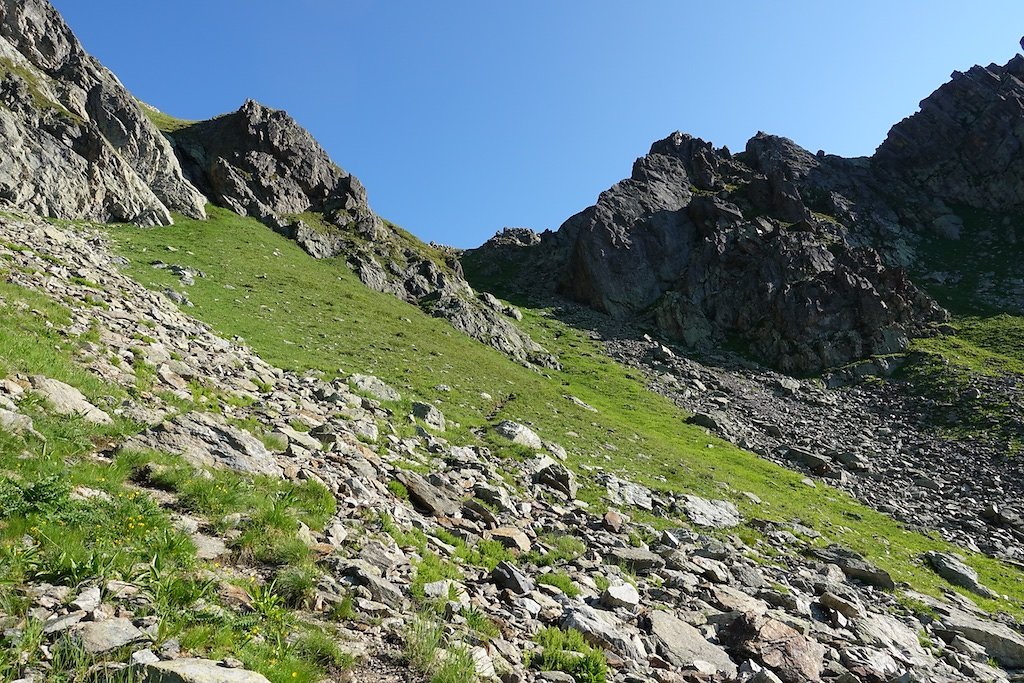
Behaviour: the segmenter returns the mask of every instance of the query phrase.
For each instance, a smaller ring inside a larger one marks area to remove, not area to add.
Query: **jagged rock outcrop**
[[[1017,211],[1024,208],[1024,186],[1020,181],[1024,173],[1024,56],[1018,54],[1004,65],[975,66],[965,72],[954,71],[950,80],[921,102],[919,111],[894,125],[874,156],[873,163],[881,173],[905,186],[904,193],[912,196],[924,194],[933,201],[993,211]],[[927,202],[922,200],[917,203],[927,209]],[[940,212],[944,207],[938,206],[932,212]]]
[[[886,267],[876,251],[847,239],[849,228],[839,220],[814,212],[803,199],[799,185],[816,187],[818,198],[848,221],[859,217],[849,197],[867,195],[867,184],[850,171],[860,165],[844,160],[822,161],[785,139],[760,134],[750,141],[744,154],[735,156],[696,138],[677,133],[653,145],[650,153],[636,162],[631,176],[603,193],[596,204],[568,220],[557,233],[518,241],[544,245],[529,251],[563,255],[557,287],[562,293],[615,317],[646,316],[668,337],[705,349],[728,342],[739,343],[759,359],[793,374],[813,372],[869,355],[902,350],[909,335],[920,332],[928,322],[944,319],[945,313],[913,285],[902,270]],[[881,223],[896,219],[881,207],[871,206]],[[508,250],[507,238],[497,248]]]
[[[310,134],[285,112],[269,108],[249,99],[238,111],[185,127],[171,134],[174,146],[190,179],[216,203],[243,215],[248,215],[283,229],[293,223],[289,217],[308,212],[322,213],[330,223],[345,227],[354,223],[357,230],[371,240],[380,227],[378,219],[369,208],[365,190],[359,180],[336,165]],[[334,256],[334,253],[318,253],[317,256]],[[302,243],[314,236],[303,236]]]
[[[0,166],[0,202],[38,214],[67,219],[83,218],[104,221],[129,221],[146,225],[171,223],[170,210],[194,217],[204,216],[205,199],[184,177],[170,146],[116,77],[85,51],[55,9],[46,0],[3,0],[0,4],[0,144],[5,150]]]
[[[812,373],[864,357],[903,350],[909,338],[946,314],[908,279],[904,267],[934,283],[958,282],[965,276],[978,282],[969,294],[987,306],[1016,311],[1022,308],[1020,264],[1006,258],[1006,248],[1020,243],[1017,226],[1024,203],[1022,148],[1024,141],[1024,56],[1018,55],[1004,65],[977,66],[953,78],[922,102],[921,111],[895,125],[873,157],[846,159],[821,152],[813,154],[784,138],[758,133],[738,155],[679,132],[653,144],[649,154],[636,161],[631,176],[601,194],[596,204],[566,221],[556,233],[506,230],[463,259],[472,278],[503,283],[508,289],[550,297],[555,291],[615,317],[653,322],[665,336],[702,350],[728,345],[742,348],[758,360],[790,373]],[[945,258],[961,235],[972,241],[966,258]]]

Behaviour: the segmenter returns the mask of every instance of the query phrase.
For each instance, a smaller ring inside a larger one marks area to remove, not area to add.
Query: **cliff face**
[[[144,224],[169,224],[171,210],[193,217],[204,216],[205,199],[184,177],[170,146],[115,76],[86,53],[57,12],[43,0],[3,0],[0,4],[0,143],[5,151],[0,167],[0,201],[21,209],[51,217],[138,222]]]

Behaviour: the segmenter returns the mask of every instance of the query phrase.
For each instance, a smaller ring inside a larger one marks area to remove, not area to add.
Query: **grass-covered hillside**
[[[188,311],[213,326],[221,335],[241,337],[268,361],[288,369],[316,369],[331,377],[340,371],[373,373],[403,390],[406,403],[394,406],[398,414],[407,414],[409,397],[435,402],[458,427],[447,435],[452,442],[484,441],[512,467],[523,452],[493,439],[488,428],[503,418],[529,423],[543,437],[567,448],[570,464],[588,483],[580,497],[599,507],[603,490],[592,484],[592,475],[602,469],[655,488],[733,499],[748,519],[799,521],[830,539],[863,553],[915,589],[932,593],[952,587],[923,566],[919,556],[927,549],[954,550],[944,542],[909,530],[831,488],[804,484],[802,477],[707,435],[703,430],[684,423],[685,416],[671,402],[648,391],[641,377],[604,356],[600,347],[580,332],[565,326],[543,310],[526,310],[524,324],[534,338],[560,357],[564,370],[543,374],[521,367],[490,348],[465,337],[413,307],[363,287],[340,261],[313,261],[294,244],[254,221],[212,208],[209,220],[201,222],[178,218],[175,226],[156,230],[117,226],[109,230],[132,275],[149,287],[184,291],[195,306]],[[1017,568],[968,552],[968,561],[991,587],[1012,600],[979,600],[985,607],[1024,614],[1024,576]],[[152,267],[158,261],[202,270],[194,285],[183,287],[170,271]],[[661,527],[684,525],[681,519],[648,519],[635,510],[634,517]],[[757,506],[740,493],[752,492],[764,502]],[[748,527],[741,534],[754,541],[758,532]],[[584,409],[571,396],[597,410]]]

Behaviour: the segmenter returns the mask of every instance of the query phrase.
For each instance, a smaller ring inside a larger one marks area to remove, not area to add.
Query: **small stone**
[[[522,530],[512,527],[501,527],[490,532],[491,538],[500,542],[506,548],[524,553],[529,551],[531,547],[531,543],[529,538]]]
[[[101,602],[101,592],[99,586],[92,586],[81,592],[70,604],[71,609],[87,612],[91,612],[97,608]]]
[[[612,608],[616,608],[620,607],[630,609],[636,607],[640,601],[640,595],[636,588],[630,583],[622,582],[610,586],[603,591],[601,595],[601,602],[606,606]]]
[[[145,635],[127,619],[121,618],[100,622],[86,622],[79,631],[78,635],[84,649],[92,655],[101,655],[133,643],[141,641],[146,639]]]

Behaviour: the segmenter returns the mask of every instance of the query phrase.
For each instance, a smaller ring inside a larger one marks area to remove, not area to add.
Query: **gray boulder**
[[[728,501],[720,500],[708,500],[692,495],[684,495],[684,509],[688,518],[696,525],[714,528],[729,528],[739,525],[741,521],[740,513],[734,504]]]
[[[834,545],[827,548],[814,551],[814,555],[821,561],[838,566],[848,578],[854,579],[870,585],[885,589],[895,589],[895,584],[888,572],[867,561],[863,557],[851,550]]]
[[[507,420],[503,420],[495,426],[495,432],[499,435],[515,443],[532,449],[539,450],[543,448],[543,443],[539,436],[531,429],[519,423]]]
[[[954,556],[947,553],[929,551],[924,556],[929,565],[941,576],[951,583],[963,587],[987,598],[999,597],[997,593],[980,583],[976,571]]]
[[[87,421],[98,424],[109,424],[113,422],[108,414],[88,401],[78,389],[52,378],[36,375],[31,378],[32,388],[44,397],[59,415],[80,415]]]
[[[667,612],[655,610],[651,612],[647,619],[649,632],[655,638],[658,654],[675,667],[688,667],[699,661],[711,664],[717,674],[729,677],[737,675],[737,667],[723,649],[707,641],[697,629]]]
[[[239,668],[226,668],[218,662],[195,658],[184,658],[175,660],[147,663],[142,670],[142,683],[269,683],[268,679],[258,673]]]
[[[261,441],[248,432],[229,424],[221,417],[208,413],[190,413],[174,417],[127,440],[122,447],[128,450],[141,450],[152,449],[181,455],[193,465],[223,467],[237,471],[261,474],[278,477],[282,476],[282,470],[273,455]]]

